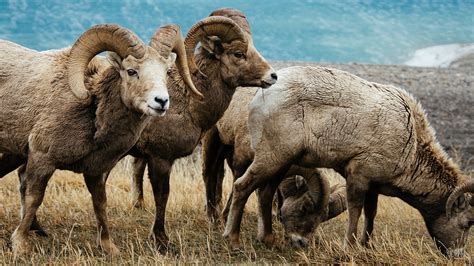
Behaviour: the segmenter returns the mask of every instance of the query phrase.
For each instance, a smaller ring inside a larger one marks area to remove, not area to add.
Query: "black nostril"
[[[154,100],[158,103],[163,107],[164,107],[164,106],[168,101],[168,99],[164,99],[157,97],[155,97]]]
[[[276,73],[272,73],[271,75],[272,79],[277,80],[278,78],[277,74]]]

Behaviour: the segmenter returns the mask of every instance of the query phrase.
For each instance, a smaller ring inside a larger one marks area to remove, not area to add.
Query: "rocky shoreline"
[[[312,66],[324,66],[344,70],[371,81],[397,86],[407,90],[419,100],[426,111],[430,122],[436,131],[438,139],[447,152],[457,160],[461,162],[462,169],[469,172],[474,172],[474,67],[470,64],[466,64],[460,67],[440,68],[431,68],[411,67],[400,65],[340,64],[333,64],[291,61],[271,61],[272,65],[276,69],[297,65]]]

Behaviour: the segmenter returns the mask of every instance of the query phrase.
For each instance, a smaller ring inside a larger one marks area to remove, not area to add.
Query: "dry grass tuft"
[[[113,257],[105,255],[96,245],[96,225],[90,197],[81,176],[58,170],[49,183],[44,202],[38,213],[39,220],[51,237],[32,237],[37,251],[25,257],[14,257],[11,251],[10,237],[19,220],[19,199],[17,175],[12,173],[0,180],[0,264],[23,263],[50,263],[73,264],[122,263],[139,264],[172,263],[294,263],[344,263],[453,264],[438,252],[428,234],[421,217],[416,210],[397,199],[382,197],[380,201],[373,241],[374,248],[356,247],[350,250],[344,250],[341,245],[348,215],[344,214],[320,226],[314,236],[310,248],[303,250],[296,250],[289,247],[283,238],[283,228],[278,222],[274,222],[277,239],[275,246],[271,249],[266,248],[256,240],[257,207],[256,199],[253,195],[247,205],[243,221],[242,234],[243,251],[233,252],[222,237],[223,225],[213,228],[207,221],[204,209],[205,196],[198,156],[195,155],[178,161],[174,167],[171,179],[171,192],[167,213],[167,228],[170,239],[175,245],[174,251],[163,255],[157,252],[148,235],[154,216],[154,208],[150,183],[145,181],[145,210],[133,209],[129,197],[130,186],[129,184],[130,168],[126,159],[112,172],[107,185],[108,201],[108,214],[113,239],[122,252],[120,256]],[[466,252],[474,255],[474,240],[471,235]],[[228,170],[225,185],[226,198],[231,187],[230,174]],[[464,259],[454,260],[455,264],[469,263],[467,254]],[[331,182],[342,182],[338,177],[334,177]]]

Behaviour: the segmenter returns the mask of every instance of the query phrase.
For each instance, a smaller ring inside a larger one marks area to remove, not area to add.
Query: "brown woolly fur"
[[[332,168],[341,174],[347,181],[347,206],[349,218],[345,239],[345,248],[356,245],[358,221],[363,208],[365,219],[361,243],[367,245],[373,229],[379,194],[399,197],[420,212],[430,233],[441,252],[451,257],[463,256],[470,228],[474,221],[474,206],[470,205],[471,191],[466,191],[459,196],[454,207],[455,214],[450,217],[445,216],[447,200],[457,187],[464,187],[471,179],[464,175],[441,148],[421,106],[405,91],[396,87],[369,82],[347,72],[321,67],[290,67],[278,71],[279,81],[264,93],[258,92],[250,104],[249,127],[251,143],[255,150],[254,160],[243,176],[234,183],[233,197],[224,235],[230,238],[233,248],[239,248],[239,229],[245,202],[249,195],[259,187],[272,185],[283,177],[291,165]]]
[[[143,202],[143,192],[142,185],[145,166],[148,165],[150,180],[152,184],[156,206],[155,221],[152,227],[152,234],[160,246],[166,247],[168,243],[168,238],[165,232],[165,214],[169,193],[169,179],[171,168],[175,160],[191,154],[198,144],[204,132],[214,125],[227,108],[237,86],[268,86],[276,82],[276,75],[272,68],[253,46],[251,36],[247,34],[241,34],[248,45],[246,53],[241,50],[242,39],[236,39],[228,43],[222,42],[218,36],[202,36],[200,40],[201,45],[194,57],[199,70],[193,78],[193,82],[204,96],[204,101],[199,101],[191,98],[186,94],[184,85],[175,71],[171,71],[168,76],[168,84],[171,101],[171,107],[166,116],[153,119],[144,131],[136,145],[129,153],[135,157],[132,190],[132,201],[136,207],[141,207]],[[236,13],[241,11],[231,9],[219,11],[219,16],[226,16],[227,12]],[[187,47],[188,51],[194,52],[194,47]],[[232,24],[240,25],[241,19]],[[229,30],[223,30],[222,34],[226,34]],[[184,42],[187,43],[190,32]],[[204,23],[205,19],[195,24]],[[230,27],[225,24],[220,25]]]
[[[106,213],[105,183],[109,172],[135,143],[152,116],[162,115],[168,107],[168,94],[166,84],[166,73],[176,58],[174,54],[160,54],[153,48],[145,45],[130,31],[117,25],[96,25],[85,32],[71,48],[50,52],[37,52],[6,41],[0,41],[0,178],[20,166],[21,222],[12,235],[12,246],[16,255],[30,252],[32,247],[28,236],[30,230],[42,235],[47,235],[36,220],[36,211],[42,202],[48,181],[56,169],[69,170],[83,174],[88,189],[91,194],[99,231],[98,243],[107,252],[114,254],[119,252],[110,238]],[[110,49],[107,61],[103,58],[92,58],[103,50]],[[186,56],[181,38],[180,55]],[[114,34],[119,36],[112,41]]]

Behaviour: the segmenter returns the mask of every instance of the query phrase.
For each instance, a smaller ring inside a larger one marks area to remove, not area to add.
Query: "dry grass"
[[[199,159],[195,156],[178,161],[175,165],[171,179],[171,193],[168,206],[166,227],[171,240],[176,246],[176,252],[163,255],[156,251],[148,236],[154,213],[151,188],[147,180],[145,184],[145,210],[137,210],[131,207],[129,196],[130,187],[129,182],[130,171],[127,162],[122,162],[113,172],[107,185],[108,201],[108,213],[113,239],[122,252],[120,256],[113,257],[105,255],[96,245],[96,225],[90,197],[81,176],[59,170],[53,177],[49,184],[44,202],[38,213],[40,221],[51,237],[31,237],[36,245],[36,252],[24,257],[14,257],[11,251],[10,237],[19,220],[19,201],[17,174],[11,174],[0,180],[0,264],[25,263],[95,264],[100,263],[154,264],[159,263],[250,263],[329,263],[342,262],[346,263],[453,264],[437,251],[418,212],[398,199],[382,197],[380,201],[373,241],[376,247],[372,249],[357,247],[350,250],[342,250],[342,241],[347,217],[346,213],[322,225],[317,231],[312,241],[311,247],[305,250],[290,249],[284,240],[282,227],[278,222],[274,222],[277,239],[275,246],[270,250],[255,240],[256,232],[256,200],[253,195],[247,204],[242,229],[243,252],[232,252],[221,235],[224,227],[213,228],[209,226],[204,210],[204,188],[201,180]],[[466,251],[470,254],[474,254],[474,240],[471,235]],[[225,191],[229,192],[231,185],[230,178],[226,178]],[[456,264],[467,263],[469,254],[465,258],[453,262]]]

